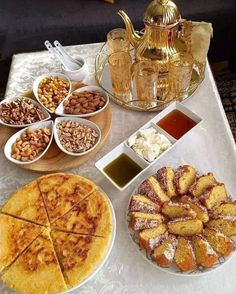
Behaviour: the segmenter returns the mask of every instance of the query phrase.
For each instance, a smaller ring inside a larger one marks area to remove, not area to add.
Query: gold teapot
[[[185,45],[178,37],[180,29],[180,24],[181,16],[175,3],[170,0],[154,0],[148,6],[144,15],[144,19],[145,29],[143,35],[136,33],[130,19],[124,11],[120,10],[117,14],[122,17],[125,24],[128,37],[130,42],[136,50],[136,60],[150,59],[156,62],[160,72],[167,72],[167,64],[169,57],[177,53],[185,50]]]

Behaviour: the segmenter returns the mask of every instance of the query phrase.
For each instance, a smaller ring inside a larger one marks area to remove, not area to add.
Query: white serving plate
[[[50,113],[55,113],[49,109],[45,106],[44,105],[39,98],[37,93],[39,84],[41,81],[43,79],[47,77],[58,77],[65,80],[69,82],[69,89],[68,94],[65,98],[69,96],[71,92],[72,87],[70,79],[65,75],[60,73],[47,73],[49,74],[44,74],[38,77],[37,77],[33,83],[33,91],[34,95],[39,103]]]
[[[96,168],[118,189],[121,191],[125,190],[133,181],[151,166],[156,163],[162,156],[173,149],[176,145],[180,141],[185,137],[192,131],[202,122],[202,118],[197,115],[181,104],[177,102],[174,102],[164,110],[157,115],[129,137],[135,136],[138,131],[144,129],[151,127],[155,128],[158,132],[166,136],[171,142],[172,146],[158,156],[155,160],[150,163],[145,160],[138,155],[132,148],[127,145],[128,138],[98,161],[95,164]],[[144,169],[133,178],[123,187],[118,186],[103,170],[106,166],[120,155],[122,154],[123,152],[127,155],[142,168]],[[196,125],[179,139],[177,140],[157,125],[155,124],[160,120],[175,109],[180,111],[196,122]]]
[[[36,123],[29,127],[27,127],[19,131],[10,137],[6,143],[4,149],[4,153],[7,159],[12,162],[16,164],[23,165],[30,164],[35,162],[41,158],[48,150],[52,142],[53,136],[53,122],[52,120],[48,120],[50,121],[40,122]],[[17,160],[11,157],[11,152],[12,146],[15,142],[28,128],[31,128],[33,130],[39,129],[46,127],[51,129],[51,136],[48,144],[44,151],[43,151],[36,156],[33,160],[25,162]]]
[[[109,102],[109,97],[105,91],[101,88],[97,86],[84,86],[74,91],[63,100],[56,109],[55,114],[62,116],[73,117],[82,117],[80,118],[90,117],[96,115],[104,110],[107,106]],[[78,114],[80,115],[74,114],[68,114],[64,113],[64,104],[63,106],[64,101],[69,99],[72,93],[77,92],[82,92],[84,91],[99,91],[105,99],[106,101],[105,105],[100,109],[91,113],[85,114]]]
[[[45,117],[46,118],[38,122],[41,122],[49,120],[51,118],[50,114],[46,111],[45,107],[43,107],[36,101],[27,97],[19,96],[21,97],[17,97],[13,96],[15,97],[9,97],[5,99],[0,102],[0,105],[6,103],[7,103],[21,99],[25,98],[26,99],[30,101],[34,105],[39,107],[43,113]],[[34,124],[36,123],[33,123],[21,125],[8,124],[4,122],[4,121],[0,119],[0,124],[10,127],[17,128],[23,128]]]
[[[88,120],[76,117],[57,117],[55,120],[53,130],[54,136],[56,143],[62,152],[63,152],[71,156],[76,156],[76,157],[85,155],[86,154],[87,154],[96,148],[99,143],[101,139],[101,131],[99,127],[94,123]],[[90,127],[95,130],[98,134],[97,142],[96,143],[93,147],[86,151],[81,153],[76,153],[68,151],[64,148],[60,141],[57,130],[57,124],[63,121],[75,121],[79,123],[87,126]]]
[[[129,227],[130,219],[128,212],[129,212],[129,206],[131,199],[132,196],[138,192],[138,189],[141,184],[141,183],[146,180],[144,178],[137,186],[134,190],[129,199],[126,214],[126,219],[128,232],[131,239],[136,249],[141,255],[144,259],[157,269],[172,275],[186,277],[196,277],[205,275],[213,272],[218,269],[221,269],[223,265],[224,265],[229,261],[235,256],[236,248],[236,236],[231,238],[234,243],[234,248],[232,253],[228,256],[220,256],[218,262],[211,268],[198,267],[198,268],[191,272],[182,272],[176,265],[172,264],[169,268],[165,268],[160,266],[154,261],[151,258],[150,254],[148,253],[143,249],[141,249],[139,245],[138,234]],[[152,173],[149,177],[153,175]]]

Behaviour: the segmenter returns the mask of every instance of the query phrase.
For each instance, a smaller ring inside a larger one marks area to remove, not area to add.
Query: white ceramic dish
[[[154,261],[152,259],[149,253],[148,253],[143,249],[140,248],[139,243],[138,234],[129,227],[130,219],[130,218],[127,212],[129,211],[129,205],[132,195],[137,194],[138,190],[138,188],[145,179],[143,179],[137,186],[134,190],[129,199],[126,213],[126,217],[128,232],[131,239],[136,249],[141,255],[144,259],[157,269],[162,271],[176,276],[193,277],[202,276],[213,272],[218,269],[221,269],[223,265],[224,265],[229,261],[235,256],[236,248],[236,237],[231,237],[234,243],[234,248],[232,253],[228,256],[220,256],[218,262],[211,268],[207,268],[199,267],[193,271],[191,272],[182,272],[177,266],[173,264],[169,268],[165,268],[160,266]]]
[[[106,197],[106,198],[108,201],[110,208],[112,220],[112,232],[110,237],[109,244],[107,248],[107,251],[102,260],[100,263],[87,278],[78,285],[64,292],[60,293],[61,294],[66,294],[71,292],[79,288],[85,284],[95,276],[98,272],[104,265],[108,258],[112,250],[114,244],[116,233],[116,218],[115,214],[114,209],[110,200],[106,193],[99,187],[99,189]]]
[[[50,113],[55,113],[49,109],[45,106],[44,105],[41,101],[38,96],[38,87],[41,80],[47,77],[58,77],[65,80],[69,82],[69,89],[68,94],[65,98],[69,96],[72,88],[70,79],[65,75],[60,73],[46,73],[48,74],[44,74],[36,78],[33,84],[33,91],[34,95],[39,103]]]
[[[101,132],[99,127],[94,123],[88,120],[80,118],[74,117],[75,118],[67,117],[59,117],[55,119],[53,131],[54,132],[54,136],[56,143],[62,152],[72,156],[82,156],[89,153],[90,152],[96,148],[99,143],[101,139]],[[95,145],[93,147],[86,151],[81,153],[76,153],[67,151],[63,146],[61,143],[58,135],[57,126],[58,122],[59,123],[63,121],[75,121],[79,123],[87,126],[90,127],[96,131],[98,135],[97,141]]]
[[[62,70],[65,75],[69,77],[72,81],[83,81],[86,77],[88,74],[88,67],[86,61],[81,57],[80,57],[75,60],[79,61],[82,65],[82,67],[77,70],[69,70],[62,66]]]
[[[39,122],[41,122],[49,120],[51,117],[49,113],[47,112],[45,108],[40,105],[42,104],[40,104],[36,101],[27,97],[23,97],[21,96],[19,97],[9,97],[5,99],[0,102],[0,105],[4,103],[8,103],[14,101],[25,98],[26,99],[30,101],[30,102],[36,106],[38,106],[42,111],[45,117],[46,118],[40,121]],[[35,123],[33,123],[21,125],[8,124],[4,122],[4,121],[0,119],[0,124],[11,127],[16,128],[22,128],[35,124]]]
[[[104,110],[107,106],[109,102],[109,97],[104,90],[97,86],[84,86],[86,87],[82,87],[74,91],[61,102],[57,108],[55,112],[57,115],[71,117],[82,117],[80,118],[90,117],[96,115]],[[64,101],[69,99],[72,93],[77,92],[82,92],[84,91],[99,91],[105,99],[106,101],[105,105],[100,109],[91,113],[85,114],[81,114],[77,115],[73,114],[68,114],[64,113],[64,107],[63,103]]]
[[[9,161],[10,161],[16,164],[23,165],[30,164],[35,162],[41,158],[48,150],[52,142],[53,136],[53,122],[52,120],[48,120],[50,121],[40,122],[36,123],[31,126],[30,127],[33,131],[34,130],[47,127],[48,128],[50,128],[51,132],[51,136],[48,144],[44,151],[42,152],[32,160],[31,161],[23,162],[15,159],[11,157],[11,152],[12,146],[15,142],[29,127],[24,128],[16,133],[10,137],[5,145],[4,150],[5,155]]]
[[[168,107],[157,115],[138,130],[133,134],[130,137],[134,136],[139,130],[144,129],[151,127],[155,128],[158,132],[166,136],[171,142],[172,146],[158,156],[155,160],[150,163],[145,160],[138,155],[134,150],[127,145],[127,139],[98,161],[95,164],[96,168],[118,189],[121,191],[125,190],[133,181],[151,166],[156,163],[162,156],[173,149],[176,145],[180,141],[196,128],[202,121],[202,119],[183,105],[177,102],[174,102]],[[140,166],[143,170],[133,178],[123,187],[118,186],[104,171],[104,169],[106,166],[120,155],[120,154],[124,153],[129,156],[132,160]],[[196,122],[196,125],[189,131],[178,140],[174,138],[166,132],[163,129],[156,125],[158,121],[159,121],[164,117],[175,109],[180,111]]]

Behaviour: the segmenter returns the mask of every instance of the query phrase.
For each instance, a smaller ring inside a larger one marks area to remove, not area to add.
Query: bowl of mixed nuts
[[[38,122],[43,121],[50,119],[50,115],[38,102],[27,97],[20,97],[11,97],[7,98],[0,102],[0,124],[11,127],[15,128],[19,128],[26,127]]]
[[[100,88],[101,87],[95,86],[84,86],[74,91],[61,102],[57,108],[55,112],[56,114],[61,116],[76,117],[90,117],[96,115],[104,110],[107,106],[109,102],[109,98],[105,91]]]
[[[33,86],[33,91],[34,95],[38,101],[47,111],[51,113],[55,113],[55,111],[58,106],[71,92],[71,83],[69,79],[66,75],[59,73],[48,73],[50,74],[45,74],[40,76],[34,81]]]
[[[61,151],[69,155],[74,156],[81,156],[86,154],[94,150],[99,143],[101,138],[101,132],[98,126],[94,123],[88,120],[80,118],[64,117],[59,117],[55,119],[54,128],[54,137],[57,144]]]
[[[50,146],[52,141],[53,135],[53,121],[49,120],[50,121],[39,122],[29,127],[27,127],[19,131],[10,137],[5,145],[4,150],[5,155],[7,159],[14,163],[19,164],[30,164],[38,160],[46,153]]]

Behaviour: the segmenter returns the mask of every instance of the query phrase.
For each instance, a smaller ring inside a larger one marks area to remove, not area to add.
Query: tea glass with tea
[[[132,60],[130,55],[126,52],[120,51],[122,52],[116,52],[110,55],[109,54],[108,60],[110,75],[111,77],[113,94],[117,96],[119,98],[121,98],[126,101],[130,99],[131,95],[131,74]]]
[[[130,43],[125,29],[121,28],[118,28],[111,31],[107,34],[107,42],[109,49],[110,53],[118,52],[120,51],[129,52],[130,48]]]
[[[168,76],[169,84],[169,90],[172,97],[179,97],[183,99],[187,97],[188,96],[188,92],[191,82],[192,73],[193,69],[193,59],[191,55],[186,53],[187,54],[176,54],[171,57],[169,61],[169,78]]]

